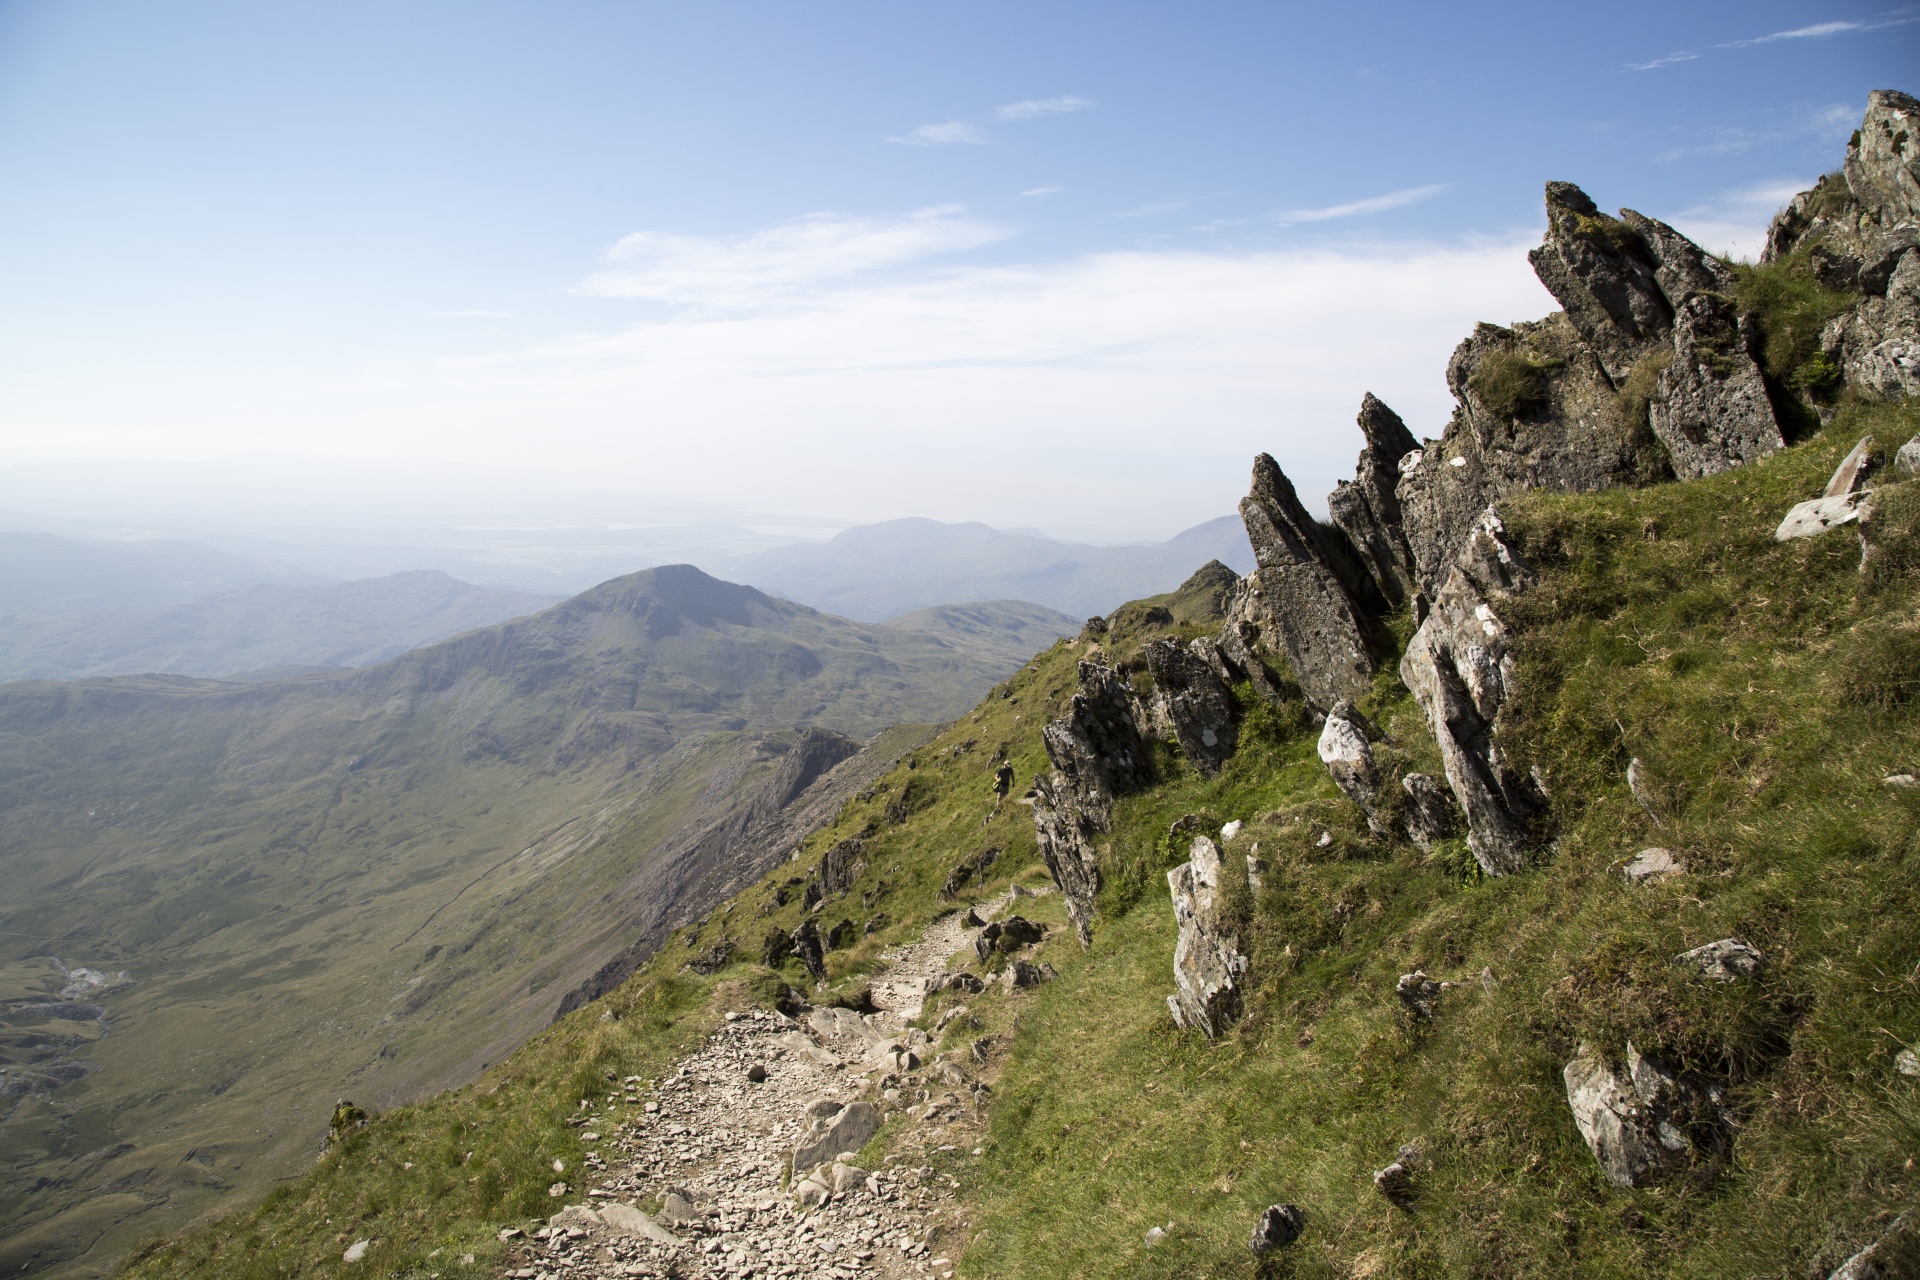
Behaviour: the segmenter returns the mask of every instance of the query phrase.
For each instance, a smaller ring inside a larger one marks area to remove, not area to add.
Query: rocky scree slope
[[[357,1238],[392,1273],[493,1274],[517,1261],[496,1233],[554,1227],[546,1158],[578,1157],[565,1122],[611,1078],[658,1089],[728,1012],[860,1007],[885,953],[976,901],[1044,877],[1057,889],[938,983],[917,1020],[931,1044],[862,1089],[885,1122],[850,1163],[869,1171],[927,1141],[919,1092],[950,1078],[989,1100],[985,1141],[926,1161],[955,1184],[965,1225],[942,1219],[942,1253],[966,1275],[1300,1275],[1864,1276],[1913,1270],[1911,1135],[1920,1116],[1920,720],[1918,411],[1845,336],[1911,302],[1912,251],[1897,255],[1883,294],[1820,270],[1846,243],[1792,238],[1788,210],[1761,265],[1715,263],[1651,220],[1603,217],[1575,189],[1555,184],[1539,269],[1568,310],[1535,325],[1476,331],[1449,368],[1460,407],[1443,438],[1416,444],[1377,401],[1363,405],[1361,473],[1325,525],[1308,519],[1277,465],[1262,458],[1244,512],[1260,566],[1245,578],[1210,564],[1173,595],[1129,604],[1044,654],[855,798],[785,866],[678,935],[615,991],[563,1019],[474,1086],[349,1132],[312,1175],[260,1209],[143,1253],[136,1275],[327,1268]],[[1875,194],[1912,190],[1913,99],[1875,93],[1829,221],[1899,235],[1915,218]],[[786,1155],[796,1224],[841,1193],[799,1148]],[[621,1190],[638,1212],[673,1208],[659,1174]],[[1034,785],[1000,804],[984,788],[1003,758]],[[1782,520],[1798,505],[1843,500],[1832,521]],[[745,1274],[724,1218],[708,1238]],[[1886,341],[1912,343],[1911,310]]]
[[[328,1107],[344,1093],[382,1107],[469,1079],[551,1019],[567,994],[783,859],[799,837],[927,731],[882,727],[951,716],[1014,663],[974,635],[957,648],[939,629],[859,626],[680,567],[621,578],[552,609],[345,674],[245,685],[168,676],[0,685],[0,871],[6,955],[0,959],[0,1269],[51,1275],[104,1274],[129,1243],[305,1168],[319,1142]],[[90,996],[64,1000],[61,964],[129,978]]]

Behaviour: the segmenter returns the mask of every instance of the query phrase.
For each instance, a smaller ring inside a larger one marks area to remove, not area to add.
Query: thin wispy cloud
[[[1713,48],[1717,50],[1735,50],[1787,41],[1812,40],[1863,33],[1920,23],[1920,15],[1909,9],[1902,9],[1871,18],[1859,20],[1832,20],[1717,44]],[[1679,63],[1697,60],[1701,55],[1686,50],[1673,53],[1646,61],[1626,64],[1621,70],[1636,72],[1651,71]]]
[[[1757,147],[1811,139],[1829,143],[1845,138],[1859,119],[1859,108],[1846,104],[1829,104],[1824,107],[1799,107],[1766,127],[1722,126],[1707,130],[1694,141],[1656,153],[1656,161],[1670,162],[1698,155],[1740,155]]]
[[[1094,100],[1072,95],[1062,95],[1049,98],[1020,101],[999,106],[995,113],[998,119],[1010,121],[1028,119],[1042,116],[1074,112],[1090,109],[1098,105]]]
[[[462,309],[460,310],[448,310],[430,311],[426,315],[436,318],[508,318],[510,314],[502,311],[478,309]]]
[[[1110,216],[1118,220],[1128,220],[1158,216],[1188,207],[1193,202],[1187,197],[1178,197],[1135,207],[1116,212]]]
[[[1041,186],[1022,191],[1020,195],[1025,198],[1037,198],[1050,196],[1062,193],[1065,188],[1058,186]]]
[[[1829,21],[1721,44],[1717,48],[1734,49],[1792,40],[1817,39],[1846,34],[1862,33],[1911,24],[1920,20],[1920,16],[1907,13],[1895,13],[1862,21]]]
[[[1700,55],[1686,51],[1678,51],[1644,62],[1627,64],[1624,70],[1635,71],[1650,71],[1666,66],[1698,59]]]
[[[1006,239],[1012,232],[965,216],[963,207],[948,205],[919,210],[904,218],[880,220],[820,212],[739,237],[702,237],[641,230],[624,237],[603,255],[603,265],[578,286],[580,292],[595,296],[684,304],[716,309],[734,309],[780,303],[877,271]]]
[[[1812,178],[1778,178],[1720,192],[1665,217],[1674,227],[1710,251],[1732,258],[1754,260],[1764,246],[1767,228],[1774,214],[1800,192],[1812,186]]]
[[[985,135],[973,124],[959,119],[944,122],[921,125],[904,135],[888,138],[889,142],[906,145],[925,146],[983,144],[986,140]]]
[[[1320,208],[1291,210],[1274,215],[1273,221],[1281,226],[1320,222],[1373,214],[1400,208],[1428,199],[1444,190],[1446,184],[1430,184],[1403,189],[1382,195]]]

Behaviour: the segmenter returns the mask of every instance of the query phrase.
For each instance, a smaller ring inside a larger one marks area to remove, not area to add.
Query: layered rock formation
[[[1155,713],[1169,728],[1185,756],[1205,775],[1213,775],[1230,756],[1237,745],[1234,706],[1223,672],[1227,666],[1212,642],[1202,639],[1185,648],[1172,640],[1159,640],[1147,646],[1144,656],[1155,686],[1153,697]]]
[[[1711,1089],[1676,1073],[1627,1044],[1625,1072],[1615,1072],[1593,1046],[1583,1043],[1563,1072],[1568,1101],[1581,1134],[1608,1180],[1620,1188],[1644,1186],[1662,1181],[1697,1162],[1723,1157],[1730,1143],[1725,1123]]]
[[[1209,837],[1199,836],[1192,841],[1189,861],[1173,869],[1168,876],[1179,933],[1173,960],[1177,992],[1167,998],[1176,1025],[1214,1038],[1239,1018],[1242,1003],[1238,983],[1249,967],[1225,914],[1221,883],[1223,862],[1219,849]]]

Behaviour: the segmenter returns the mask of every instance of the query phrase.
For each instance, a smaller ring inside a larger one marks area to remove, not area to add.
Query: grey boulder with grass
[[[1579,1131],[1608,1181],[1621,1188],[1652,1185],[1699,1161],[1724,1156],[1728,1145],[1726,1126],[1713,1091],[1679,1075],[1654,1058],[1644,1055],[1629,1041],[1624,1072],[1615,1072],[1594,1045],[1582,1043],[1563,1073],[1568,1102]]]
[[[1675,957],[1676,962],[1711,981],[1729,983],[1756,976],[1764,966],[1765,956],[1758,950],[1738,938],[1723,938],[1686,951]]]
[[[1382,737],[1377,728],[1356,708],[1351,700],[1343,698],[1329,711],[1317,745],[1317,754],[1338,787],[1361,810],[1374,834],[1384,835],[1389,833],[1386,808],[1382,801],[1383,781],[1372,752],[1372,744]]]
[[[1235,1022],[1242,1012],[1239,982],[1250,965],[1230,927],[1222,894],[1223,861],[1219,849],[1210,838],[1198,835],[1192,842],[1189,860],[1168,873],[1178,931],[1174,959],[1176,993],[1167,999],[1176,1026],[1215,1038]]]
[[[1304,1215],[1300,1208],[1291,1204],[1275,1204],[1266,1209],[1257,1222],[1251,1236],[1250,1249],[1257,1256],[1262,1256],[1289,1245],[1299,1238],[1304,1228]]]
[[[1675,309],[1672,362],[1660,372],[1649,410],[1650,427],[1666,447],[1678,478],[1693,479],[1745,465],[1786,446],[1760,370],[1750,351],[1757,341],[1751,318],[1739,315],[1727,297],[1702,292],[1686,298]]]
[[[1186,647],[1169,638],[1147,645],[1144,654],[1154,685],[1152,700],[1156,718],[1167,725],[1183,754],[1205,776],[1216,774],[1237,747],[1236,713],[1228,686],[1215,668],[1220,659],[1211,641],[1201,639]]]
[[[1401,460],[1419,447],[1400,416],[1370,393],[1364,396],[1357,419],[1364,441],[1353,481],[1339,481],[1334,492],[1328,495],[1329,522],[1346,535],[1348,542],[1388,607],[1403,608],[1416,590],[1411,552],[1404,536],[1397,488]]]

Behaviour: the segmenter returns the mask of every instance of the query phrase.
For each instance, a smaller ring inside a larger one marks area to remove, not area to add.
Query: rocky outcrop
[[[1420,705],[1442,754],[1448,781],[1467,823],[1469,846],[1482,869],[1491,876],[1519,871],[1537,840],[1533,828],[1544,812],[1544,798],[1531,778],[1512,769],[1495,736],[1498,713],[1513,695],[1513,668],[1505,631],[1494,604],[1527,587],[1532,576],[1506,543],[1499,517],[1490,509],[1483,514],[1428,615],[1408,645],[1401,664],[1401,677]]]
[[[1134,712],[1134,700],[1125,682],[1110,668],[1082,660],[1078,668],[1078,686],[1067,715],[1045,725],[1041,734],[1054,771],[1035,780],[1033,805],[1037,841],[1042,857],[1060,890],[1083,947],[1090,945],[1095,898],[1100,888],[1097,840],[1110,826],[1112,802],[1119,796],[1152,780],[1151,760]]]
[[[1045,928],[1016,915],[1004,920],[988,923],[974,941],[974,948],[978,959],[984,963],[996,954],[1009,955],[1025,947],[1036,944],[1045,938]]]
[[[1299,501],[1293,486],[1269,454],[1255,458],[1251,491],[1239,506],[1259,566],[1241,600],[1255,616],[1244,618],[1280,640],[1294,675],[1309,702],[1322,709],[1366,691],[1375,670],[1375,620],[1383,610],[1383,602],[1338,535],[1312,519]]]
[[[1667,474],[1654,444],[1628,415],[1603,368],[1564,314],[1505,328],[1482,324],[1458,346],[1449,361],[1446,378],[1458,405],[1441,441],[1427,443],[1402,459],[1396,493],[1400,503],[1403,534],[1414,565],[1414,581],[1429,600],[1441,589],[1480,512],[1510,494],[1537,489],[1565,492],[1591,492],[1658,479]]]
[[[1837,468],[1820,497],[1799,503],[1789,510],[1776,530],[1775,539],[1780,542],[1817,535],[1838,526],[1865,519],[1868,515],[1866,484],[1873,472],[1872,436],[1862,439]]]
[[[1288,700],[1289,690],[1280,676],[1271,669],[1259,649],[1260,632],[1258,626],[1239,615],[1248,585],[1243,578],[1241,587],[1229,609],[1230,615],[1217,636],[1203,649],[1196,640],[1195,652],[1219,662],[1218,673],[1227,684],[1248,683],[1256,696],[1269,703],[1278,705]]]
[[[1920,1274],[1920,1230],[1916,1230],[1914,1215],[1910,1212],[1900,1213],[1871,1243],[1849,1258],[1830,1274],[1827,1280],[1904,1280]]]
[[[1625,1074],[1615,1072],[1593,1045],[1582,1043],[1562,1072],[1569,1104],[1580,1132],[1607,1179],[1618,1187],[1650,1186],[1699,1161],[1723,1158],[1729,1146],[1728,1133],[1713,1090],[1681,1076],[1627,1044]]]
[[[1673,308],[1660,286],[1658,265],[1641,235],[1631,225],[1601,213],[1587,194],[1572,183],[1548,182],[1546,189],[1548,227],[1543,244],[1529,253],[1529,260],[1542,284],[1552,293],[1613,382],[1623,381],[1637,361],[1665,338],[1673,323]]]
[[[1688,950],[1675,957],[1675,961],[1711,982],[1732,983],[1757,975],[1764,965],[1764,955],[1749,944],[1737,938],[1725,938]]]
[[[1667,448],[1675,474],[1682,480],[1712,475],[1753,461],[1785,446],[1759,367],[1750,352],[1757,339],[1747,318],[1738,315],[1729,299],[1719,294],[1701,292],[1689,296],[1674,309],[1672,361],[1661,373],[1648,409],[1651,428]]]
[[[1066,788],[1064,777],[1059,772],[1035,778],[1033,806],[1037,844],[1043,860],[1060,892],[1083,949],[1090,946],[1095,901],[1101,885],[1096,842],[1104,830]]]
[[[1820,338],[1823,352],[1841,369],[1846,385],[1878,398],[1899,398],[1920,395],[1920,248],[1904,247],[1889,275],[1882,296],[1866,296],[1856,308],[1831,320]]]
[[[1223,864],[1219,849],[1208,837],[1198,836],[1192,842],[1189,861],[1173,869],[1168,875],[1179,932],[1174,957],[1176,993],[1167,998],[1176,1026],[1199,1031],[1211,1040],[1239,1019],[1241,1009],[1240,978],[1246,973],[1249,961],[1241,952],[1226,915],[1221,891]]]
[[[1183,647],[1172,639],[1163,639],[1146,646],[1144,656],[1155,687],[1152,695],[1156,717],[1168,726],[1184,754],[1204,776],[1214,775],[1237,746],[1234,706],[1227,686],[1220,673],[1225,664],[1210,640],[1196,640],[1192,647]]]
[[[1695,294],[1708,293],[1731,295],[1736,284],[1736,276],[1730,268],[1669,225],[1629,209],[1621,209],[1620,218],[1639,238],[1653,264],[1656,284],[1671,306]]]
[[[789,937],[789,954],[799,959],[815,982],[823,982],[826,977],[823,941],[813,920],[805,919]]]
[[[1364,441],[1353,481],[1341,481],[1328,499],[1329,522],[1344,534],[1352,550],[1389,609],[1404,607],[1415,591],[1412,558],[1403,533],[1397,488],[1401,459],[1418,448],[1415,439],[1395,412],[1369,393],[1364,396],[1357,419]]]
[[[868,1102],[845,1103],[824,1099],[809,1104],[806,1114],[808,1125],[793,1153],[791,1167],[795,1171],[808,1170],[839,1157],[850,1157],[864,1146],[880,1128],[883,1118],[879,1108]]]
[[[1447,790],[1429,775],[1412,772],[1401,779],[1402,788],[1409,800],[1403,814],[1403,829],[1408,839],[1423,851],[1430,852],[1436,843],[1454,833],[1457,812]]]
[[[1105,830],[1114,798],[1148,783],[1152,778],[1151,760],[1134,714],[1130,689],[1111,668],[1083,660],[1078,667],[1078,685],[1066,716],[1048,723],[1042,730],[1042,739],[1054,769],[1063,779],[1067,791]]]
[[[1372,751],[1372,744],[1380,739],[1380,732],[1346,699],[1342,699],[1328,713],[1317,747],[1319,757],[1342,792],[1360,808],[1375,835],[1388,835],[1391,829],[1390,816],[1383,802],[1383,782]]]

